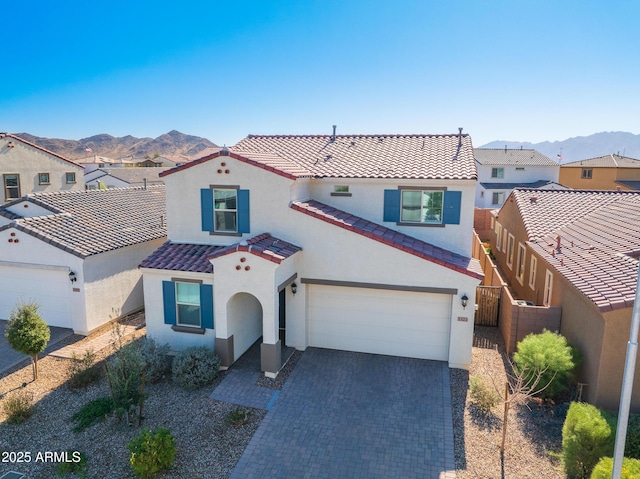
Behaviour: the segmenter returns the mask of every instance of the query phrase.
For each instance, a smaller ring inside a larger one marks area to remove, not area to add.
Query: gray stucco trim
[[[275,374],[277,374],[282,366],[281,352],[282,353],[281,341],[279,340],[274,344],[261,343],[261,369],[265,372]]]
[[[221,367],[229,367],[234,361],[234,338],[232,334],[229,338],[220,338],[216,337],[214,341],[214,348],[216,353],[221,360]]]
[[[301,282],[304,284],[309,284],[333,286],[375,289],[384,290],[430,293],[443,294],[458,294],[458,288],[444,288],[421,286],[397,285],[389,284],[358,282],[331,280],[308,278],[301,278]]]
[[[277,287],[277,291],[278,293],[280,292],[293,282],[297,277],[297,273],[295,273],[283,282]]]

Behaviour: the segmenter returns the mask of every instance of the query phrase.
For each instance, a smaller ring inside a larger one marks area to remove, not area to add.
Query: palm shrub
[[[197,389],[211,383],[217,376],[220,364],[220,359],[213,351],[203,346],[191,347],[177,354],[173,361],[172,368],[172,374],[173,380],[186,389]]]
[[[613,458],[609,457],[603,457],[596,465],[593,470],[589,479],[611,479],[613,467]],[[640,477],[640,460],[624,457],[622,464],[620,479],[636,479]]]
[[[33,301],[26,303],[20,302],[10,313],[9,320],[6,327],[5,336],[11,348],[19,352],[31,356],[33,363],[33,370],[34,380],[38,379],[38,354],[44,351],[50,338],[50,329],[38,313],[39,305]]]
[[[614,447],[615,435],[615,422],[612,417],[606,415],[595,406],[585,403],[573,402],[569,408],[562,432],[562,460],[568,477],[574,479],[588,479],[595,466],[602,457],[612,456]]]
[[[566,388],[571,379],[571,374],[577,365],[578,359],[577,351],[568,344],[566,338],[560,334],[545,330],[539,334],[530,334],[518,343],[514,358],[516,373],[523,376],[525,381],[533,381],[539,377],[537,388],[541,397],[555,397]]]
[[[154,431],[145,429],[128,443],[128,448],[131,453],[130,458],[130,463],[135,475],[145,478],[149,478],[161,471],[170,469],[173,465],[177,449],[176,442],[169,429],[159,427]]]

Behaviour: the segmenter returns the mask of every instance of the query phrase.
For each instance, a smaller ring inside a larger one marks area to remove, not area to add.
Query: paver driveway
[[[236,479],[253,478],[314,478],[323,477],[336,479],[381,478],[455,478],[449,373],[446,363],[312,348],[307,348],[240,460],[231,477]]]

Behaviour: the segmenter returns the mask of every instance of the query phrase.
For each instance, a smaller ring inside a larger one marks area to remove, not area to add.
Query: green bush
[[[243,425],[247,423],[251,414],[249,410],[239,407],[237,407],[228,413],[226,418],[228,423],[234,427],[238,427]]]
[[[569,407],[562,432],[562,460],[568,477],[578,479],[588,479],[594,467],[602,457],[612,456],[615,442],[615,421],[611,417],[607,416],[593,405],[574,402]]]
[[[211,383],[217,376],[220,364],[220,359],[215,353],[206,347],[191,347],[177,354],[173,361],[172,370],[173,380],[183,387],[191,390],[199,388]]]
[[[151,383],[155,383],[161,380],[171,372],[171,359],[169,355],[170,348],[168,344],[158,346],[153,338],[146,337],[141,340],[139,347],[142,355],[143,365],[145,373],[145,380]]]
[[[113,413],[114,409],[114,404],[111,397],[102,397],[91,401],[84,406],[76,413],[72,417],[76,424],[72,431],[78,432],[83,430],[95,423],[104,419]]]
[[[141,433],[130,441],[127,447],[131,453],[130,462],[135,475],[145,478],[151,477],[161,471],[169,469],[173,466],[177,448],[175,439],[171,434],[170,430],[160,427],[153,431],[144,429]]]
[[[21,353],[31,356],[33,363],[33,372],[34,380],[38,379],[38,354],[44,351],[50,338],[50,328],[38,314],[39,305],[34,302],[24,303],[20,302],[11,312],[6,326],[5,337],[11,348]]]
[[[629,417],[625,445],[625,451],[624,455],[629,458],[640,459],[640,414],[631,414]]]
[[[125,414],[129,415],[130,410],[140,404],[143,399],[143,377],[145,364],[141,350],[136,343],[131,343],[121,347],[107,362],[106,367],[106,372],[111,392],[116,413],[120,416]]]
[[[523,375],[525,381],[530,382],[540,373],[540,380],[535,389],[539,390],[544,388],[538,395],[545,398],[550,397],[555,397],[562,391],[566,389],[571,379],[571,374],[577,364],[577,352],[567,343],[566,338],[559,334],[546,330],[539,334],[530,334],[518,343],[514,358],[516,373]]]
[[[3,407],[4,411],[7,416],[7,423],[12,424],[21,424],[33,414],[34,410],[32,396],[25,392],[19,392],[12,395],[8,398],[4,400]]]
[[[70,462],[60,462],[56,470],[56,475],[59,477],[63,477],[69,475],[73,475],[82,479],[87,478],[87,455],[81,452],[79,454],[79,460],[76,462],[74,461],[78,453],[75,451],[67,451],[68,457],[72,459]]]
[[[609,457],[604,457],[597,463],[592,472],[590,479],[611,479],[613,467],[613,458]],[[640,460],[633,459],[625,457],[623,460],[620,479],[636,479],[640,477]]]
[[[470,395],[473,402],[483,413],[488,414],[494,406],[496,406],[502,399],[498,393],[492,388],[485,385],[482,376],[472,376],[469,382]]]
[[[70,388],[75,389],[85,388],[90,384],[100,379],[101,373],[99,368],[95,365],[96,355],[91,349],[87,349],[82,356],[78,357],[75,352],[72,355],[72,359],[68,369],[68,374],[69,378],[67,383]]]

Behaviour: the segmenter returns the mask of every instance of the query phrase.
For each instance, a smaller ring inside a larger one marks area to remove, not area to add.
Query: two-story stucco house
[[[450,135],[355,135],[249,136],[237,144],[161,174],[167,189],[168,242],[142,262],[148,335],[179,350],[192,345],[204,345],[215,350],[227,367],[261,337],[262,368],[268,376],[276,376],[281,366],[282,343],[303,350],[309,346],[447,361],[451,367],[467,368],[471,360],[475,289],[483,276],[478,261],[471,258],[473,211],[476,171],[471,138],[463,133]]]
[[[546,156],[532,149],[505,149],[475,148],[474,155],[477,163],[478,179],[475,204],[479,208],[500,208],[513,189],[518,187],[537,188],[563,188],[558,183],[560,168],[559,164]]]
[[[640,160],[615,154],[571,162],[560,166],[560,181],[571,188],[585,190],[640,190]]]
[[[0,204],[17,199],[24,195],[37,192],[80,190],[84,189],[83,167],[69,160],[9,133],[0,133],[0,175],[2,182],[2,187],[0,191]]]

